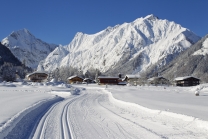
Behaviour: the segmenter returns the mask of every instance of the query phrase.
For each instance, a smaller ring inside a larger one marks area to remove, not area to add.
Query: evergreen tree
[[[8,82],[9,81],[15,81],[16,78],[15,73],[16,72],[15,69],[11,63],[5,63],[2,67],[1,71],[2,73],[2,78],[3,80]]]

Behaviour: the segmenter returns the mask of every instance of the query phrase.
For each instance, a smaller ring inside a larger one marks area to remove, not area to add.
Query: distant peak
[[[82,32],[77,32],[75,36],[79,36],[85,34]]]
[[[152,14],[148,15],[143,19],[153,20],[160,19],[158,17]]]
[[[28,30],[24,28],[25,29],[18,30],[17,32],[25,33],[30,34],[32,34],[28,31],[30,30]]]
[[[30,33],[27,29],[22,29],[20,30],[14,31],[7,37],[5,39],[9,37],[11,37],[15,39],[16,40],[17,40],[23,37],[25,38],[30,37],[34,37],[35,39],[35,36]]]
[[[28,33],[29,33],[29,30],[28,30],[24,28],[24,29],[21,30],[25,32]]]
[[[24,28],[25,29],[22,29],[15,31],[12,32],[11,35],[17,34],[18,35],[23,34],[27,34],[33,36],[29,31],[30,30],[28,30]]]

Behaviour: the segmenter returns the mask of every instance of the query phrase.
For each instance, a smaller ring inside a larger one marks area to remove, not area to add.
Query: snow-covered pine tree
[[[10,63],[5,63],[2,67],[2,71],[1,69],[2,73],[2,78],[3,80],[8,82],[9,81],[15,81],[16,77],[15,75],[16,71],[12,64]]]

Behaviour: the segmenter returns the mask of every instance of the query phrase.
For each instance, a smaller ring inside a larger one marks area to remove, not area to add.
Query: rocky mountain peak
[[[160,19],[153,15],[149,15],[144,18],[139,18],[134,21],[130,23],[126,23],[113,27],[109,27],[97,33],[88,35],[89,34],[85,34],[80,36],[75,35],[74,39],[72,41],[69,45],[63,47],[65,52],[59,55],[54,56],[53,54],[48,55],[48,56],[44,61],[40,63],[45,70],[50,71],[63,66],[71,66],[86,71],[91,68],[98,69],[102,72],[110,74],[118,74],[115,72],[134,74],[142,72],[152,65],[158,66],[162,66],[167,64],[175,58],[180,53],[189,47],[200,39],[199,37],[189,30],[176,23],[165,20]],[[57,60],[56,64],[52,63]],[[52,53],[56,53],[55,49]]]
[[[33,35],[26,29],[20,29],[22,30],[14,31],[7,37],[5,38],[1,41],[2,44],[8,47],[15,57],[17,57],[21,62],[25,61],[26,62],[26,66],[33,68],[37,68],[38,65],[41,60],[45,59],[48,54],[55,49],[58,45],[52,44],[47,43],[37,38]]]

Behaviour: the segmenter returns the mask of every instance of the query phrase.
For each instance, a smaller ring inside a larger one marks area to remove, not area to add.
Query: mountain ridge
[[[148,16],[136,19],[132,22],[114,26],[115,27],[109,27],[97,33],[88,35],[81,32],[77,33],[69,45],[61,46],[58,47],[52,52],[47,56],[45,60],[41,61],[38,67],[43,67],[46,71],[50,71],[54,70],[63,66],[71,66],[87,72],[88,69],[92,68],[97,69],[104,73],[111,74],[116,74],[117,72],[138,74],[155,64],[158,64],[159,66],[163,66],[167,64],[172,60],[180,53],[191,46],[201,38],[196,35],[191,31],[172,21],[164,20],[160,19],[153,15],[148,15]],[[122,66],[125,65],[125,68]]]
[[[194,76],[200,79],[201,79],[202,82],[208,82],[208,65],[207,67],[208,53],[207,49],[208,43],[208,34],[200,40],[191,47],[187,49],[187,50],[183,52],[177,57],[167,65],[157,71],[159,74],[171,80],[172,80],[177,77],[184,76]],[[151,75],[152,73],[150,70],[147,74]]]

